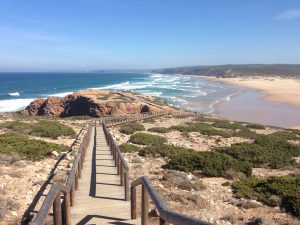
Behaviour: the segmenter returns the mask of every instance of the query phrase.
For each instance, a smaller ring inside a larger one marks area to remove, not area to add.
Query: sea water
[[[229,101],[231,96],[241,92],[238,88],[212,81],[199,77],[185,75],[138,73],[0,73],[0,112],[10,112],[19,110],[24,108],[32,101],[37,98],[45,98],[51,96],[62,97],[77,91],[87,89],[120,90],[128,90],[147,95],[152,96],[160,97],[168,101],[171,105],[190,110],[205,113],[212,113],[214,110],[213,106],[217,103],[223,101]]]

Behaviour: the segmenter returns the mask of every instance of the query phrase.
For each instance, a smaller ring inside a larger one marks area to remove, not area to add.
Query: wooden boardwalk
[[[117,173],[117,167],[115,167],[115,162],[112,157],[110,149],[106,142],[102,126],[97,126],[95,131],[92,132],[91,137],[86,154],[86,158],[83,166],[81,180],[80,178],[77,192],[76,190],[75,206],[71,208],[71,223],[80,225],[87,224],[136,224],[130,220],[130,201],[124,201],[125,193],[124,188],[120,184],[120,177]]]

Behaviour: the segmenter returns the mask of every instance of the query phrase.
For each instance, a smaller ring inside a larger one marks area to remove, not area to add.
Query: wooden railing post
[[[78,178],[81,178],[81,163],[79,161],[78,166]],[[81,159],[82,159],[82,158],[81,157]],[[80,159],[80,161],[81,161],[81,160]]]
[[[128,171],[125,171],[124,174],[124,181],[125,195],[125,201],[128,201],[129,199],[129,184]]]
[[[136,219],[136,186],[131,186],[131,196],[130,194],[131,198],[131,219]]]
[[[71,217],[70,213],[71,215],[70,210],[71,210],[70,207],[70,193],[65,193],[64,198],[65,199],[64,202],[64,213],[65,211],[64,220],[64,224],[67,225],[71,225]]]
[[[70,195],[71,199],[70,197],[71,201],[71,206],[74,207],[75,205],[75,184],[73,183],[71,188]]]
[[[79,189],[78,188],[78,167],[75,173],[75,190]]]
[[[141,223],[143,225],[147,225],[148,221],[148,201],[149,197],[146,189],[143,183],[142,188],[142,208],[141,206],[142,210]]]
[[[120,160],[120,166],[119,164],[120,170],[120,185],[123,186],[124,184],[124,169],[122,164]]]
[[[61,199],[61,195],[59,190],[58,192],[53,203],[53,224],[56,225],[62,225],[62,216]]]
[[[121,174],[120,173],[120,158],[118,157],[120,157],[118,152],[116,152],[116,158],[115,165],[117,168],[117,175]]]

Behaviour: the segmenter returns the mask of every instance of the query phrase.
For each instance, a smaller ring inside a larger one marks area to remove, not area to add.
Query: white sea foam
[[[73,94],[73,92],[62,92],[64,93],[50,94],[46,96],[57,97],[64,97],[68,95]]]
[[[12,112],[20,110],[26,107],[31,102],[35,99],[18,99],[4,100],[0,100],[0,112]]]
[[[20,93],[18,92],[15,92],[11,93],[7,93],[11,96],[20,96]]]
[[[146,95],[157,97],[159,97],[164,93],[160,92],[154,92],[146,90],[141,90],[140,92]]]
[[[135,82],[129,83],[131,82],[128,81],[124,82],[116,84],[103,86],[104,87],[92,88],[92,89],[96,90],[100,89],[109,90],[131,90],[144,89],[153,85],[152,83],[146,82]]]

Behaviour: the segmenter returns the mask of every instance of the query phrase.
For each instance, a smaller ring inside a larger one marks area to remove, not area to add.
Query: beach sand
[[[263,98],[267,100],[275,102],[286,103],[290,105],[295,106],[300,108],[300,78],[292,78],[270,77],[239,77],[235,78],[213,78],[213,80],[233,85],[249,88],[255,89],[262,92],[264,94]]]
[[[274,126],[288,128],[299,128],[300,122],[300,108],[290,105],[283,103],[274,102],[265,100],[262,93],[252,90],[254,91],[246,91],[239,95],[232,97],[230,101],[222,102],[216,105],[214,113],[219,117],[237,121],[242,121],[261,124]]]
[[[223,118],[234,120],[243,121],[290,128],[300,129],[300,79],[294,78],[270,77],[247,77],[225,78],[221,78],[201,76],[203,78],[227,84],[245,88],[242,94],[232,97],[231,101],[221,103],[216,105],[214,113]]]

